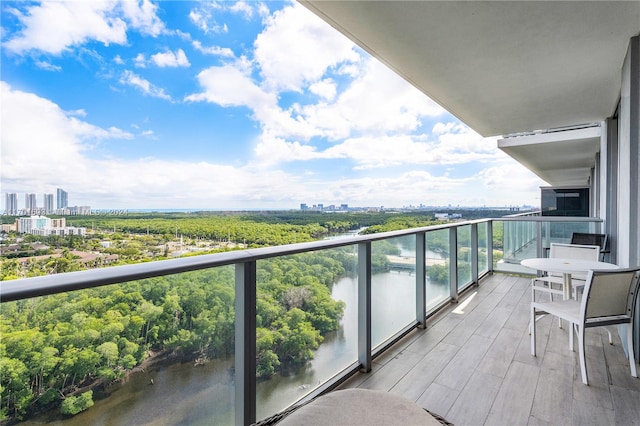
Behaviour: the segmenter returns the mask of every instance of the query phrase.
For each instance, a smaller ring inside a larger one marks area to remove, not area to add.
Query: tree
[[[115,364],[118,359],[119,353],[117,344],[113,342],[106,342],[96,347],[96,352],[98,352],[106,362],[107,366],[111,366]]]
[[[92,397],[94,392],[90,390],[81,394],[78,396],[69,396],[62,402],[60,410],[63,414],[71,415],[75,415],[89,408],[94,405]]]
[[[28,370],[24,363],[18,359],[8,358],[3,355],[0,358],[0,389],[2,396],[0,403],[0,419],[4,420],[9,415],[17,419],[21,419],[34,398],[30,388],[30,378]]]

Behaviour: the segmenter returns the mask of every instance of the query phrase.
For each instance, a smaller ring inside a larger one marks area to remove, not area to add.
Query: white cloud
[[[406,134],[414,131],[422,124],[422,118],[441,115],[446,111],[376,60],[372,58],[361,63],[357,76],[339,95],[333,103],[322,102],[314,105],[307,105],[302,108],[301,116],[317,130],[318,135],[337,141],[357,135],[380,136],[391,134]]]
[[[323,154],[318,152],[314,147],[307,145],[302,145],[298,142],[289,142],[281,138],[273,137],[263,136],[255,148],[255,154],[259,161],[254,163],[255,166],[262,168],[285,162],[299,161],[303,161],[321,158],[328,158]]]
[[[158,98],[167,100],[171,100],[171,97],[165,93],[164,89],[158,87],[152,84],[147,80],[137,75],[130,70],[126,70],[122,75],[120,82],[121,84],[128,85],[135,87],[140,90],[143,94]]]
[[[178,49],[176,52],[168,51],[155,54],[151,56],[150,60],[160,67],[189,67],[190,63],[186,56],[185,52],[181,49]]]
[[[198,74],[198,81],[203,88],[204,92],[187,96],[184,100],[191,101],[206,101],[218,104],[222,106],[247,106],[253,109],[261,109],[265,105],[276,105],[276,99],[274,95],[266,93],[238,68],[231,65],[226,65],[221,67],[211,67],[203,71]]]
[[[510,157],[498,150],[496,157],[496,161],[489,167],[483,170],[478,174],[478,178],[481,179],[484,185],[494,191],[500,192],[506,190],[539,193],[539,187],[547,184],[544,181]]]
[[[327,69],[346,61],[355,61],[359,59],[351,42],[306,9],[298,4],[294,4],[274,13],[271,17],[267,18],[264,31],[255,39],[255,57],[265,81],[264,85],[272,90],[283,90],[301,92],[306,84],[315,82],[321,79]]]
[[[191,35],[190,33],[179,30],[174,30],[174,33],[179,37],[184,40],[191,40]]]
[[[231,49],[217,46],[206,47],[202,46],[200,41],[195,40],[191,43],[195,49],[205,54],[209,54],[219,56],[232,58],[235,55]]]
[[[121,55],[116,55],[113,60],[116,64],[120,65],[124,65],[124,60],[119,56]]]
[[[69,116],[87,117],[87,112],[83,109],[78,109],[76,110],[66,111],[66,114]]]
[[[73,1],[63,2],[51,1],[25,7],[24,13],[14,10],[23,26],[22,31],[12,35],[8,41],[4,43],[4,48],[19,55],[32,50],[58,55],[74,46],[79,46],[93,40],[106,44],[126,44],[128,25],[144,34],[156,36],[165,30],[163,22],[156,16],[157,6],[147,0],[141,2],[128,0],[116,1]]]
[[[237,1],[236,3],[232,4],[229,8],[229,10],[235,13],[241,14],[245,16],[246,19],[250,19],[253,15],[253,8],[250,4],[245,1]]]
[[[197,7],[191,10],[189,14],[189,18],[194,25],[206,34],[212,33],[216,34],[223,33],[227,33],[229,29],[226,23],[219,22],[218,17],[226,12],[242,15],[244,19],[252,19],[255,10],[260,16],[264,16],[269,13],[268,8],[261,2],[255,2],[237,1],[233,2],[223,1],[211,1],[207,2],[199,2]]]
[[[50,62],[35,60],[35,64],[38,68],[49,71],[55,71],[57,72],[62,70],[63,69],[59,66],[49,63]]]
[[[215,11],[223,8],[222,5],[215,2],[206,2],[198,4],[198,7],[190,11],[189,17],[193,24],[206,34],[211,33],[228,33],[228,28],[226,24],[220,24],[214,19]]]
[[[144,54],[140,53],[134,58],[134,61],[135,67],[140,68],[146,68],[146,58]]]
[[[460,123],[437,123],[434,127],[433,134],[438,136],[438,140],[442,149],[447,153],[452,155],[470,153],[481,154],[496,153],[497,137],[484,138],[466,126]]]
[[[373,205],[400,206],[409,204],[446,205],[452,203],[463,205],[503,205],[506,198],[512,206],[531,202],[539,193],[540,180],[502,153],[490,167],[474,175],[454,178],[446,175],[439,176],[424,170],[413,170],[408,166],[402,174],[387,176],[378,172],[356,178],[313,172],[298,175],[250,164],[234,166],[203,161],[192,162],[145,158],[127,160],[120,158],[94,158],[89,155],[95,142],[118,138],[132,139],[132,135],[117,128],[101,128],[76,117],[87,115],[81,110],[66,112],[50,101],[32,94],[12,89],[6,82],[0,84],[2,100],[2,130],[3,151],[1,161],[3,189],[10,192],[48,192],[61,185],[73,195],[73,203],[91,205],[95,208],[165,208],[179,205],[185,208],[295,207],[301,202],[349,203],[353,205],[369,206]],[[272,157],[308,159],[328,157],[327,152],[318,152],[313,147],[276,138],[262,139],[263,149],[271,152]],[[403,148],[420,151],[420,145],[413,146],[411,141],[394,141]],[[153,131],[145,130],[140,135],[153,136]]]
[[[6,82],[0,82],[0,92],[3,100],[2,117],[2,185],[13,184],[28,188],[32,185],[33,189],[41,188],[48,183],[52,185],[62,177],[82,176],[88,170],[83,153],[91,149],[99,141],[107,139],[132,139],[131,134],[115,127],[104,129],[75,117],[84,115],[84,110],[65,112],[52,102],[32,94],[12,89]]]
[[[56,55],[60,54],[70,46],[76,46],[91,40],[95,40],[107,45],[111,43],[122,44],[126,43],[126,23],[120,18],[112,14],[113,8],[113,3],[96,1],[84,2],[45,2],[41,4],[28,7],[27,12],[21,15],[20,19],[24,26],[23,30],[4,44],[5,49],[17,53],[21,53],[31,50],[37,50]]]
[[[150,1],[146,0],[139,1],[123,0],[120,4],[124,12],[125,17],[132,27],[137,29],[144,34],[153,36],[157,36],[166,31],[164,23],[159,18],[156,13],[157,13],[158,6]]]
[[[343,202],[348,201],[350,205],[365,206],[375,206],[398,207],[405,205],[422,203],[447,204],[451,199],[451,193],[456,191],[468,184],[469,179],[452,179],[447,177],[435,176],[425,171],[419,170],[413,170],[391,177],[372,176],[357,178],[339,179],[316,182],[317,192],[311,200],[327,200],[324,202]],[[448,199],[446,203],[441,202]]]
[[[337,91],[336,83],[331,79],[325,79],[314,83],[309,86],[309,91],[319,96],[324,100],[331,101],[335,98]]]
[[[3,189],[10,192],[48,192],[57,186],[62,186],[72,194],[74,203],[91,205],[95,208],[170,207],[177,205],[194,208],[211,206],[213,202],[222,207],[232,207],[274,202],[281,206],[283,201],[289,202],[303,192],[303,187],[296,177],[281,171],[258,170],[247,166],[236,167],[206,162],[186,162],[148,158],[129,160],[118,158],[91,158],[88,154],[96,140],[134,137],[117,128],[104,129],[85,121],[81,121],[65,112],[52,102],[36,95],[12,89],[8,84],[0,81],[0,94],[3,100],[2,117],[3,154],[0,160]],[[146,136],[152,135],[152,131],[143,131]]]

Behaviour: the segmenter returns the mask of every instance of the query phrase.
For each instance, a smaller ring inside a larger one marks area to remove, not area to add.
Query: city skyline
[[[2,149],[1,180],[3,193],[51,193],[59,186],[73,194],[73,204],[116,209],[296,209],[302,202],[397,207],[416,205],[510,206],[539,204],[539,186],[546,184],[496,148],[496,138],[483,138],[297,3],[291,2],[143,2],[46,2],[40,3],[2,2]]]
[[[24,193],[24,205],[20,208],[19,197],[19,193],[5,193],[3,209],[1,210],[3,215],[15,215],[13,216],[28,215],[57,214],[90,214],[91,209],[90,206],[76,206],[70,207],[68,203],[68,192],[60,188],[56,188],[55,205],[54,209],[54,193],[42,193],[42,204],[37,204],[38,193]]]

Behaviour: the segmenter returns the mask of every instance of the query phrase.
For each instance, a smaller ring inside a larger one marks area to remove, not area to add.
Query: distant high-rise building
[[[54,212],[54,198],[53,194],[44,194],[43,202],[43,206],[45,214],[50,214]]]
[[[300,206],[300,210],[308,210],[308,207],[306,203],[301,203]]]
[[[57,188],[57,200],[56,198],[57,205],[57,209],[61,209],[69,207],[68,206],[68,193],[62,189],[61,188]]]
[[[18,202],[17,193],[8,193],[6,194],[5,203],[5,210],[7,215],[17,215],[18,209]]]
[[[25,196],[25,211],[29,214],[33,214],[37,208],[37,204],[36,195],[35,193],[26,193]]]

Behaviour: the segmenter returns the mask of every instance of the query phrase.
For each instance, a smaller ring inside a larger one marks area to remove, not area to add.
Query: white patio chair
[[[640,284],[640,267],[610,271],[589,271],[582,300],[563,300],[547,302],[531,302],[531,354],[536,357],[536,315],[550,314],[566,320],[570,322],[570,347],[573,352],[574,331],[578,334],[578,341],[580,365],[583,383],[588,384],[585,355],[585,330],[588,328],[620,324],[627,324],[627,342],[631,375],[638,378],[633,345],[634,310]]]
[[[585,245],[554,243],[550,243],[549,258],[562,258],[599,261],[600,247],[596,245]],[[532,283],[532,301],[536,301],[536,292],[543,292],[548,293],[551,301],[553,301],[553,294],[563,296],[563,285],[564,281],[562,273],[549,272],[546,276],[533,278]],[[584,285],[587,273],[575,273],[571,275],[573,287]],[[554,288],[554,285],[560,285],[559,289]],[[559,320],[559,327],[562,328],[561,320]],[[577,293],[573,291],[574,296]]]

